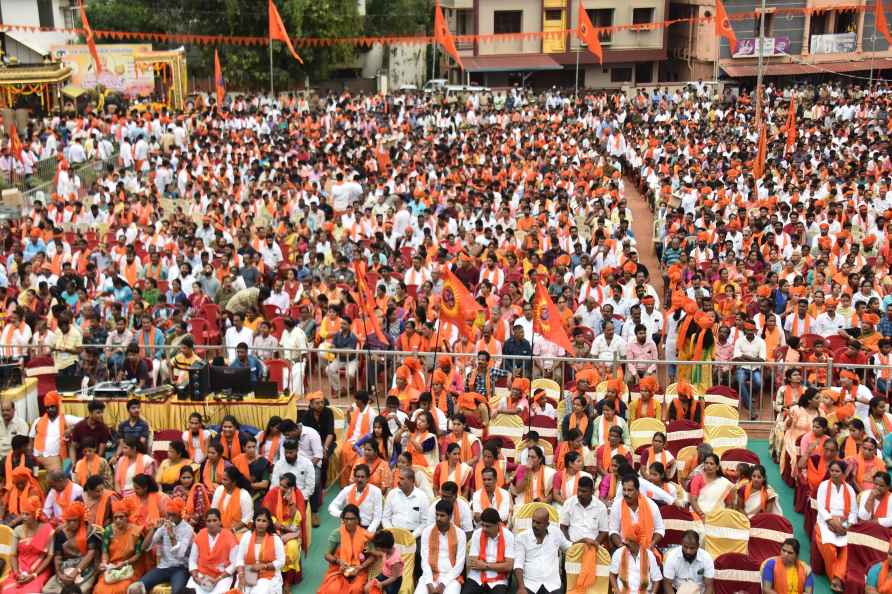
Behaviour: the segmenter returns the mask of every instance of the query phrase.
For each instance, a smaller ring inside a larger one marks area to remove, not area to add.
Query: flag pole
[[[363,328],[363,332],[365,335],[365,343],[366,349],[367,365],[371,364],[371,351],[368,343],[369,339],[369,334],[366,325],[366,315],[365,308],[362,302],[363,300],[362,292],[361,288],[356,294],[360,301],[359,306],[360,314]],[[377,373],[375,373],[374,383],[373,388],[374,388],[375,402],[378,414],[381,414],[381,411],[379,397],[377,386]]]
[[[582,42],[577,39],[576,57],[575,70],[575,83],[574,98],[578,98],[579,80],[579,64],[580,54]]]
[[[761,0],[759,16],[759,37],[757,58],[756,113],[756,125],[757,129],[762,124],[763,112],[762,104],[763,66],[764,30],[766,5],[765,0]]]
[[[442,327],[443,323],[440,311],[438,311],[437,324],[437,329],[435,341],[434,360],[434,370],[437,366],[437,359],[439,350],[440,342],[440,334]],[[431,390],[433,373],[431,373],[428,380],[427,389],[429,391]]]
[[[274,96],[274,87],[273,64],[273,59],[272,38],[269,41],[269,57],[270,79],[270,93],[273,98]]]

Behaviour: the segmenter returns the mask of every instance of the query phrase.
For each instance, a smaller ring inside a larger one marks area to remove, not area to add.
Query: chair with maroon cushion
[[[464,413],[467,426],[471,433],[479,439],[483,440],[485,433],[485,428],[479,417],[473,414]]]
[[[801,349],[809,350],[813,349],[815,343],[819,340],[823,340],[822,336],[818,334],[809,333],[800,336],[800,345]]]
[[[535,415],[530,418],[529,422],[530,428],[538,433],[541,439],[548,441],[555,450],[557,448],[558,436],[558,424],[556,420],[546,415]]]
[[[675,420],[668,423],[666,428],[667,438],[667,448],[675,457],[681,449],[688,446],[696,446],[704,441],[704,433],[703,429],[698,423],[687,420]]]
[[[169,449],[169,444],[174,441],[180,441],[182,437],[182,431],[175,429],[166,429],[155,431],[152,437],[152,449],[151,454],[155,461],[159,464],[167,458],[167,453]]]
[[[50,356],[43,356],[30,359],[24,366],[25,370],[25,376],[29,378],[37,378],[37,383],[38,399],[41,404],[46,393],[56,389],[56,380],[57,372],[54,365],[53,360]],[[40,413],[43,414],[43,407],[40,405]]]
[[[276,381],[279,392],[286,392],[285,387],[290,385],[292,365],[290,361],[279,359],[267,359],[263,361],[267,369],[269,377],[269,381]]]
[[[685,532],[689,530],[695,530],[702,533],[702,524],[696,521],[690,511],[681,508],[674,505],[660,505],[659,508],[663,521],[665,529],[665,533],[659,544],[660,549],[668,549],[669,547],[681,545],[682,539]]]
[[[715,594],[762,594],[760,570],[760,564],[748,556],[740,553],[726,553],[717,557],[714,561],[715,574],[714,583]]]
[[[643,468],[647,469],[648,457],[647,451],[651,447],[650,444],[644,444],[636,448],[634,453],[633,458],[634,465],[636,469]]]
[[[838,351],[845,349],[848,345],[848,339],[842,336],[836,335],[830,335],[825,339],[827,344],[828,350],[834,354],[834,357]]]
[[[726,404],[735,408],[739,408],[739,395],[736,389],[729,386],[719,385],[714,385],[707,389],[704,397],[705,405],[716,404]]]
[[[733,481],[736,479],[737,474],[736,470],[738,464],[745,463],[753,466],[761,463],[759,456],[753,452],[749,450],[741,448],[733,448],[725,451],[721,456],[720,461],[722,470],[726,477]]]
[[[750,537],[748,543],[748,555],[760,565],[768,558],[779,555],[781,546],[784,540],[793,537],[793,527],[789,520],[783,516],[777,514],[761,513],[750,518]]]
[[[885,528],[874,522],[860,522],[848,528],[847,539],[848,560],[845,587],[845,594],[864,594],[865,588],[865,576],[872,565],[885,560],[889,549],[889,540],[892,535],[892,530]]]

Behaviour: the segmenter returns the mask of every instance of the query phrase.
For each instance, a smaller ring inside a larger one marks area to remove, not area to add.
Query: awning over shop
[[[467,57],[461,58],[467,72],[522,72],[563,70],[562,66],[549,56],[544,54],[514,54],[512,55],[502,55]]]
[[[763,66],[763,75],[768,76],[780,76],[867,71],[871,69],[880,70],[892,68],[892,59],[886,58],[878,58],[880,59],[838,62],[796,63],[767,64]],[[722,68],[730,77],[757,77],[758,66],[753,64],[722,64]]]

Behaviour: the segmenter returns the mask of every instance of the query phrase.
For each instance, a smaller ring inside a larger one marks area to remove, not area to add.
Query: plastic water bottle
[[[83,400],[88,400],[88,393],[89,377],[85,375],[82,380],[81,386],[81,390],[80,399]]]

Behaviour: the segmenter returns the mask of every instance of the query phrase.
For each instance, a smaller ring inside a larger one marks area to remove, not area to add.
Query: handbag
[[[106,569],[104,573],[104,580],[107,585],[111,585],[133,578],[134,572],[133,566],[129,564],[124,565],[124,566],[112,569]]]

